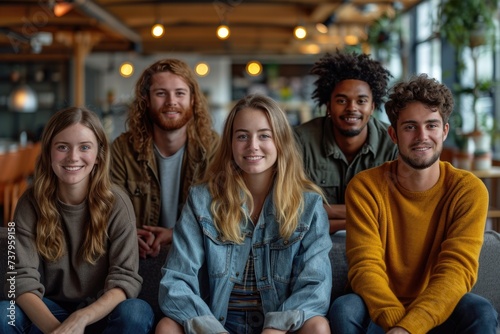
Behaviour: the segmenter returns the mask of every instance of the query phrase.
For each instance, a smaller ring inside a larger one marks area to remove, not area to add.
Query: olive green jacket
[[[145,152],[137,152],[133,147],[130,132],[124,132],[112,142],[111,149],[111,175],[113,182],[121,186],[129,195],[134,207],[137,227],[145,225],[150,225],[155,226],[159,225],[161,200],[161,189],[157,163],[153,154],[149,160]],[[179,197],[179,206],[175,217],[179,217],[180,211],[187,197],[189,188],[192,184],[198,182],[203,177],[209,163],[212,159],[219,141],[219,137],[217,133],[213,131],[213,139],[211,143],[210,151],[207,151],[188,140],[183,158],[181,174],[181,183]],[[146,170],[143,168],[145,162]]]

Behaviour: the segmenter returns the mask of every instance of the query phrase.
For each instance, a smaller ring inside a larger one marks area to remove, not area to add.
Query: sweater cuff
[[[186,334],[211,334],[226,333],[227,331],[219,321],[212,315],[201,316],[195,317],[185,321],[184,325],[184,329]]]
[[[379,314],[375,322],[384,329],[385,333],[386,332],[398,324],[405,315],[405,309],[403,308],[387,308],[389,309],[384,309],[384,311]]]
[[[265,318],[263,329],[268,328],[276,329],[284,331],[295,331],[301,328],[304,322],[304,311],[298,310],[287,310],[289,311],[277,312],[270,312],[266,313]]]
[[[396,325],[404,328],[408,331],[413,334],[426,333],[437,325],[430,314],[422,309],[418,308],[414,308]]]

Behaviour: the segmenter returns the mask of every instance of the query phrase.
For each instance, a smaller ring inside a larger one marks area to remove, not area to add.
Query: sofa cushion
[[[479,262],[479,268],[478,279],[472,290],[472,292],[487,298],[493,305],[498,312],[500,309],[500,281],[499,277],[500,265],[500,234],[494,231],[486,231],[484,235],[484,241],[481,252]]]
[[[329,255],[332,267],[333,276],[332,279],[332,300],[346,293],[346,289],[348,284],[347,276],[348,268],[346,255],[345,250],[345,231],[343,230],[331,235],[333,245]]]

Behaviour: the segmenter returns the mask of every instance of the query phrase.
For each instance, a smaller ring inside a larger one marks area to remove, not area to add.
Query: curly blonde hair
[[[198,84],[193,71],[185,62],[177,59],[164,59],[156,62],[148,67],[142,74],[138,80],[135,87],[135,95],[127,121],[128,130],[131,134],[131,139],[134,149],[138,152],[145,152],[147,159],[151,158],[152,153],[153,122],[149,115],[148,104],[152,76],[157,73],[164,72],[170,72],[182,78],[186,83],[190,90],[192,100],[193,118],[188,124],[187,129],[188,140],[196,142],[198,147],[202,147],[205,151],[209,151],[211,141],[213,140],[212,121],[209,111],[207,102]]]
[[[41,139],[42,147],[35,170],[33,188],[34,197],[39,209],[39,219],[36,226],[36,247],[39,254],[47,261],[56,261],[64,255],[66,246],[59,212],[57,195],[58,189],[57,177],[51,166],[51,147],[53,138],[60,132],[68,127],[78,123],[83,125],[92,130],[97,140],[98,148],[97,163],[91,172],[87,198],[87,203],[91,220],[84,222],[84,228],[82,232],[85,236],[81,255],[86,262],[93,264],[106,252],[108,220],[114,205],[114,196],[111,190],[111,183],[109,174],[110,162],[110,153],[108,140],[99,118],[92,112],[84,108],[73,107],[61,110],[54,114],[46,125]]]
[[[260,95],[250,95],[238,101],[227,117],[223,131],[221,142],[213,160],[208,169],[204,182],[206,182],[213,199],[211,207],[211,211],[214,217],[214,223],[224,239],[238,243],[242,243],[244,239],[240,230],[240,222],[244,216],[249,218],[249,212],[252,212],[254,203],[252,197],[244,181],[241,170],[234,160],[232,152],[233,124],[237,113],[243,109],[250,108],[264,111],[270,123],[277,152],[277,160],[274,167],[274,183],[273,200],[280,233],[283,238],[288,239],[297,228],[299,219],[303,209],[303,191],[311,191],[322,194],[322,190],[309,180],[305,174],[302,160],[293,135],[292,129],[285,114],[274,100],[268,97]],[[243,210],[244,204],[247,204],[248,212]]]

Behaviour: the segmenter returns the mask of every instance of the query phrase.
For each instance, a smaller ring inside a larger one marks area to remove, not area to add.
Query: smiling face
[[[330,101],[328,107],[328,112],[332,120],[335,130],[340,134],[347,137],[353,137],[358,135],[364,130],[374,110],[374,106],[372,92],[368,83],[360,80],[349,79],[339,82],[335,87],[331,94]]]
[[[51,143],[51,162],[52,168],[58,179],[58,186],[60,190],[70,189],[79,191],[82,195],[87,192],[89,181],[89,176],[97,162],[97,157],[99,148],[96,137],[92,130],[80,123],[76,123],[66,128],[55,135]]]
[[[397,123],[397,129],[389,127],[389,133],[393,141],[398,145],[399,155],[402,161],[410,167],[414,169],[424,169],[428,168],[438,161],[443,147],[443,143],[447,136],[449,128],[449,123],[444,124],[441,116],[437,110],[433,111],[428,107],[420,102],[412,102],[399,112]]]
[[[153,121],[155,127],[167,131],[176,130],[185,126],[193,116],[193,101],[189,87],[185,81],[179,76],[170,72],[160,72],[154,74],[151,78],[151,85],[149,93],[149,113]]]
[[[246,180],[249,176],[258,175],[267,176],[271,180],[273,173],[273,167],[277,160],[277,149],[274,140],[274,135],[269,121],[265,113],[261,110],[250,108],[244,108],[237,113],[234,119],[232,137],[232,151],[234,160],[243,172],[243,176]]]

